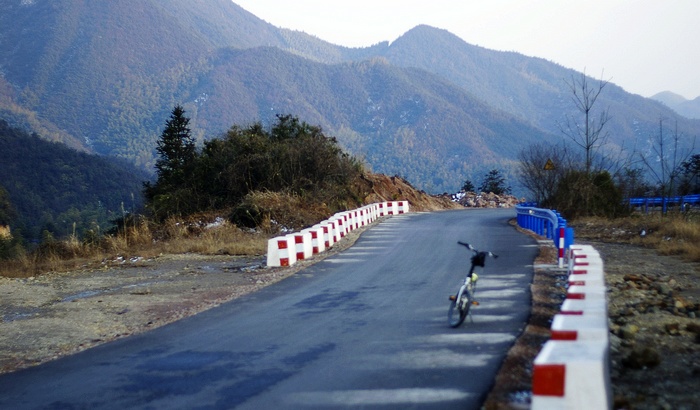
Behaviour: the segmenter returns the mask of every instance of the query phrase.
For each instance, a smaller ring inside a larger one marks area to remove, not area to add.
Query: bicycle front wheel
[[[462,311],[460,307],[461,304],[456,300],[451,302],[450,307],[448,313],[448,321],[450,326],[454,328],[460,326],[466,316],[462,314]]]
[[[451,327],[455,328],[461,325],[467,316],[472,303],[471,290],[471,286],[469,286],[457,296],[453,302],[452,300],[448,313],[448,321]]]

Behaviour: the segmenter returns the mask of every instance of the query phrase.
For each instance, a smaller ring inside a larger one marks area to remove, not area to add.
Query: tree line
[[[156,182],[146,182],[143,189],[147,209],[155,220],[162,221],[169,217],[187,215],[214,210],[229,210],[231,221],[242,226],[254,226],[260,223],[261,211],[245,204],[245,198],[254,192],[280,192],[287,195],[311,198],[316,202],[325,204],[330,210],[344,209],[349,201],[356,203],[360,200],[352,188],[352,183],[362,170],[360,162],[342,151],[335,138],[326,136],[320,127],[312,126],[291,115],[277,115],[277,122],[267,129],[259,121],[247,127],[233,126],[223,136],[205,141],[200,150],[196,147],[184,109],[178,105],[173,110],[157,143]]]
[[[608,134],[605,127],[611,117],[607,108],[596,107],[596,102],[608,83],[602,79],[594,84],[583,72],[579,77],[573,77],[567,82],[580,117],[567,116],[565,124],[559,126],[562,132],[572,144],[532,144],[519,152],[519,176],[521,184],[529,191],[531,198],[541,206],[558,210],[568,218],[572,219],[583,216],[617,217],[627,215],[630,210],[624,201],[632,197],[686,195],[700,192],[700,155],[693,152],[695,148],[694,139],[680,134],[677,129],[669,130],[664,126],[664,118],[659,119],[659,133],[649,138],[650,144],[643,150],[636,149],[626,154],[607,145]]]

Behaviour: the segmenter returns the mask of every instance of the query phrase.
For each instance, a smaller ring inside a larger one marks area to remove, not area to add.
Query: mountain
[[[661,102],[678,113],[679,114],[688,118],[700,119],[700,97],[698,97],[693,100],[688,100],[682,96],[669,91],[665,91],[651,96],[651,99]]]
[[[277,28],[261,20],[228,0],[141,0],[41,1],[13,0],[0,3],[0,118],[49,138],[89,152],[123,158],[144,169],[153,171],[156,141],[174,104],[183,104],[198,140],[216,136],[235,124],[246,125],[258,120],[269,126],[278,114],[292,114],[311,124],[322,126],[326,134],[334,135],[348,152],[364,159],[376,173],[399,174],[430,193],[458,190],[466,179],[476,180],[493,168],[500,168],[512,182],[518,150],[534,142],[554,143],[563,139],[559,128],[569,115],[576,115],[566,81],[581,74],[542,59],[472,46],[447,31],[427,26],[417,26],[391,43],[383,42],[362,49],[337,46],[301,32]],[[674,112],[660,103],[627,93],[610,83],[597,104],[610,110],[612,118],[608,126],[613,147],[640,147],[656,132],[659,117],[674,118]],[[700,121],[678,117],[678,129],[687,136],[700,134]]]
[[[57,237],[76,233],[80,234],[91,228],[97,232],[110,229],[112,221],[123,216],[123,212],[132,212],[141,205],[140,194],[143,182],[148,176],[127,163],[111,158],[106,158],[77,151],[59,143],[50,142],[16,128],[10,127],[7,122],[0,120],[0,196],[3,191],[7,192],[5,200],[10,202],[4,208],[13,212],[2,212],[2,200],[0,204],[0,225],[10,222],[14,233],[17,227],[26,240],[37,240],[45,228]]]

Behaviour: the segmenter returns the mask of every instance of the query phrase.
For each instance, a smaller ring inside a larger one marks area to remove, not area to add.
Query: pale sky
[[[383,41],[392,41],[420,23],[450,31],[468,43],[495,50],[514,51],[530,56],[540,57],[598,78],[609,80],[629,92],[648,97],[662,91],[671,91],[688,99],[700,97],[700,0],[416,0],[233,0],[241,7],[275,26],[302,31],[337,45],[356,47],[368,46]]]

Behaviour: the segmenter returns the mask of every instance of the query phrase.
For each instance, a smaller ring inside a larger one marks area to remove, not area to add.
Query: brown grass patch
[[[574,227],[577,238],[604,242],[627,243],[655,249],[660,253],[666,255],[677,255],[694,262],[700,262],[700,216],[696,213],[682,213],[675,212],[664,215],[659,213],[651,214],[635,214],[629,217],[609,220],[600,218],[582,218],[569,224]]]
[[[101,263],[106,259],[112,259],[117,256],[128,257],[134,256],[149,257],[165,254],[197,253],[207,255],[260,255],[266,252],[268,235],[251,230],[242,229],[215,215],[199,215],[185,219],[170,219],[156,230],[145,220],[123,229],[118,234],[105,236],[96,241],[80,241],[73,237],[63,240],[53,240],[43,244],[33,252],[11,260],[4,261],[0,266],[0,277],[26,278],[49,272],[62,272]]]

